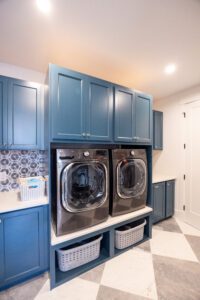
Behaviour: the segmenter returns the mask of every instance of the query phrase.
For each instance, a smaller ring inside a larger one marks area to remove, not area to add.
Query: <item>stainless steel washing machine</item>
[[[112,190],[110,202],[110,215],[115,216],[131,212],[145,207],[147,198],[147,187],[148,181],[147,162],[146,149],[113,149],[112,152]]]
[[[56,205],[53,206],[53,213],[56,230],[56,234],[60,235],[73,232],[95,225],[104,221],[108,218],[109,212],[109,159],[108,150],[88,149],[57,149],[56,154],[57,190],[56,195],[57,193]]]

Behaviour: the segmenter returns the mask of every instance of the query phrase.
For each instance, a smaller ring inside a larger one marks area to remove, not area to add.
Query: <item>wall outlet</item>
[[[5,171],[1,171],[0,174],[0,181],[6,181],[8,177],[7,172]]]

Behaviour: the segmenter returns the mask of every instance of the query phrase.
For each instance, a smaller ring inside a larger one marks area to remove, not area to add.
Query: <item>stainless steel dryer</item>
[[[146,206],[147,190],[147,178],[148,174],[147,169],[147,158],[145,149],[113,149],[112,152],[112,191],[110,205],[110,214],[113,216],[119,215],[131,212],[142,208]]]
[[[108,218],[109,212],[109,163],[108,150],[86,149],[56,149],[57,173],[57,206],[54,205],[53,213],[56,227],[56,234],[60,235],[76,231],[95,225],[104,221]]]

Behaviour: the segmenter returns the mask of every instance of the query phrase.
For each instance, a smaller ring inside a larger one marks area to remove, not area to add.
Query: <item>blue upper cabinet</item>
[[[135,110],[134,112],[135,100],[135,93],[131,90],[127,88],[123,87],[115,86],[115,141],[128,142],[134,143],[134,132],[135,130],[134,125],[135,114],[134,116]]]
[[[136,93],[129,89],[122,87],[115,86],[115,141],[119,141],[123,142],[134,143],[151,144],[152,128],[152,101],[150,96],[136,92]]]
[[[85,125],[86,96],[87,80],[86,76],[83,75],[76,72],[71,71],[51,65],[50,70],[50,96],[51,118],[51,124],[52,140],[81,140],[85,138],[85,134],[86,130]]]
[[[86,116],[86,135],[89,140],[104,141],[112,141],[112,129],[113,107],[113,87],[110,83],[90,77],[89,76],[88,82],[89,86],[88,93],[89,91],[88,98],[88,102]]]
[[[86,143],[89,142],[112,142],[137,144],[151,144],[152,130],[152,100],[150,96],[136,92],[125,87],[118,86],[106,81],[63,68],[51,64],[49,67],[49,88],[50,110],[50,140],[55,142],[58,141],[62,142],[69,141],[69,142],[78,141]]]
[[[42,117],[43,113],[43,99],[41,96],[41,88],[40,84],[27,82],[21,80],[0,76],[0,149],[43,149],[44,145],[43,140],[43,133],[44,125]]]
[[[136,142],[145,143],[150,144],[152,139],[152,100],[150,96],[136,92],[135,103],[135,138]]]
[[[7,137],[7,81],[5,77],[0,76],[0,149],[2,149],[6,147]]]
[[[111,141],[112,125],[113,97],[112,86],[111,84],[99,79],[93,78],[86,75],[53,65],[50,65],[50,91],[49,89],[51,116],[51,139],[55,141],[58,140],[67,140],[71,141],[75,140],[82,141]]]
[[[40,85],[35,83],[31,83],[20,80],[10,79],[8,82],[8,149],[40,149],[41,135],[40,137],[41,129],[41,106]]]

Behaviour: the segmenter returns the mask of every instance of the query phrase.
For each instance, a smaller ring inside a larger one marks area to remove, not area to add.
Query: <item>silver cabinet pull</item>
[[[0,223],[2,223],[2,220],[0,218]]]
[[[82,136],[86,136],[86,133],[82,133]]]

